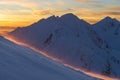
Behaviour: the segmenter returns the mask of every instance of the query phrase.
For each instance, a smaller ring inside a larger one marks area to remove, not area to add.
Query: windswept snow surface
[[[69,68],[64,66],[61,64],[47,58],[30,49],[23,46],[18,45],[11,42],[0,36],[0,80],[98,80],[93,78],[92,78],[85,75],[79,72],[73,70]]]
[[[107,17],[98,23],[99,24],[91,25],[89,24],[83,20],[78,18],[74,15],[70,13],[71,14],[66,14],[60,17],[52,16],[46,19],[43,19],[27,27],[22,28],[18,28],[14,31],[7,34],[12,37],[16,40],[29,45],[39,50],[46,52],[47,55],[51,56],[63,61],[63,63],[68,64],[75,67],[89,71],[97,73],[111,77],[118,77],[120,78],[120,51],[119,47],[120,45],[119,28],[120,22],[115,19],[111,19],[110,17]],[[110,33],[114,33],[116,30],[115,35],[114,35]],[[105,27],[105,31],[104,33],[104,29]]]

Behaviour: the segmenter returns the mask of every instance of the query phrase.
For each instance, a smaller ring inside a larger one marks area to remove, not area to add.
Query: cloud
[[[97,0],[73,0],[73,1],[85,3],[94,2],[95,2],[96,4]]]
[[[120,6],[106,6],[106,8],[105,6],[106,10],[116,11],[120,11]]]
[[[103,12],[103,14],[108,15],[115,15],[113,16],[117,15],[115,16],[120,16],[120,12]]]
[[[107,16],[109,16],[113,18],[116,18],[120,20],[120,11],[116,12],[118,11],[108,11],[104,10],[106,11],[102,11],[98,12],[90,9],[84,8],[82,8],[78,10],[72,10],[71,12],[78,16],[80,19],[83,19],[90,23],[92,23],[92,24],[97,22]]]

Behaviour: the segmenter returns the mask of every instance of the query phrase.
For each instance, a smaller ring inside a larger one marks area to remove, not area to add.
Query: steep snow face
[[[100,34],[98,34],[96,30],[92,29],[90,25],[84,21],[77,18],[75,15],[71,14],[67,14],[60,17],[56,17],[54,16],[50,17],[47,19],[43,19],[36,23],[28,27],[23,28],[19,28],[8,34],[18,41],[20,41],[42,51],[46,52],[47,55],[51,56],[63,61],[66,64],[82,69],[95,72],[109,76],[114,77],[120,77],[120,71],[118,68],[120,65],[119,61],[120,62],[119,56],[120,56],[119,51],[112,50],[109,46],[108,42],[105,40],[103,38]],[[108,16],[105,20],[106,22],[106,19],[109,20],[109,18]]]
[[[54,61],[47,58],[27,48],[19,45],[17,45],[7,40],[2,37],[0,37],[0,80],[98,80],[93,78],[92,78],[85,75],[79,72],[77,72],[67,67],[66,67],[59,63],[55,62]]]
[[[120,50],[120,22],[118,20],[110,18],[111,17],[107,17],[105,18],[99,22],[93,25],[93,29],[100,35],[102,39],[106,40],[112,49],[119,50]]]

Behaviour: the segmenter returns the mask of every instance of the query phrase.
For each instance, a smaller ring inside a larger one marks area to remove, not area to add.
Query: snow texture
[[[18,45],[11,42],[2,37],[0,37],[0,80],[98,80],[87,76],[82,73],[75,71],[74,70],[64,66],[63,65],[52,60],[46,57],[39,54],[40,53],[35,52],[32,50],[23,46]]]

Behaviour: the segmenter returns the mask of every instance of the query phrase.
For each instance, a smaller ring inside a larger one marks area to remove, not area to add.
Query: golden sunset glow
[[[67,13],[72,13],[79,17],[81,19],[83,19],[92,24],[95,23],[106,16],[110,16],[119,20],[120,20],[120,1],[118,0],[1,0],[0,3],[0,31],[10,31],[17,27],[20,27],[27,26],[43,18],[46,18],[53,15],[57,15],[60,16]],[[5,27],[7,28],[2,28]]]

